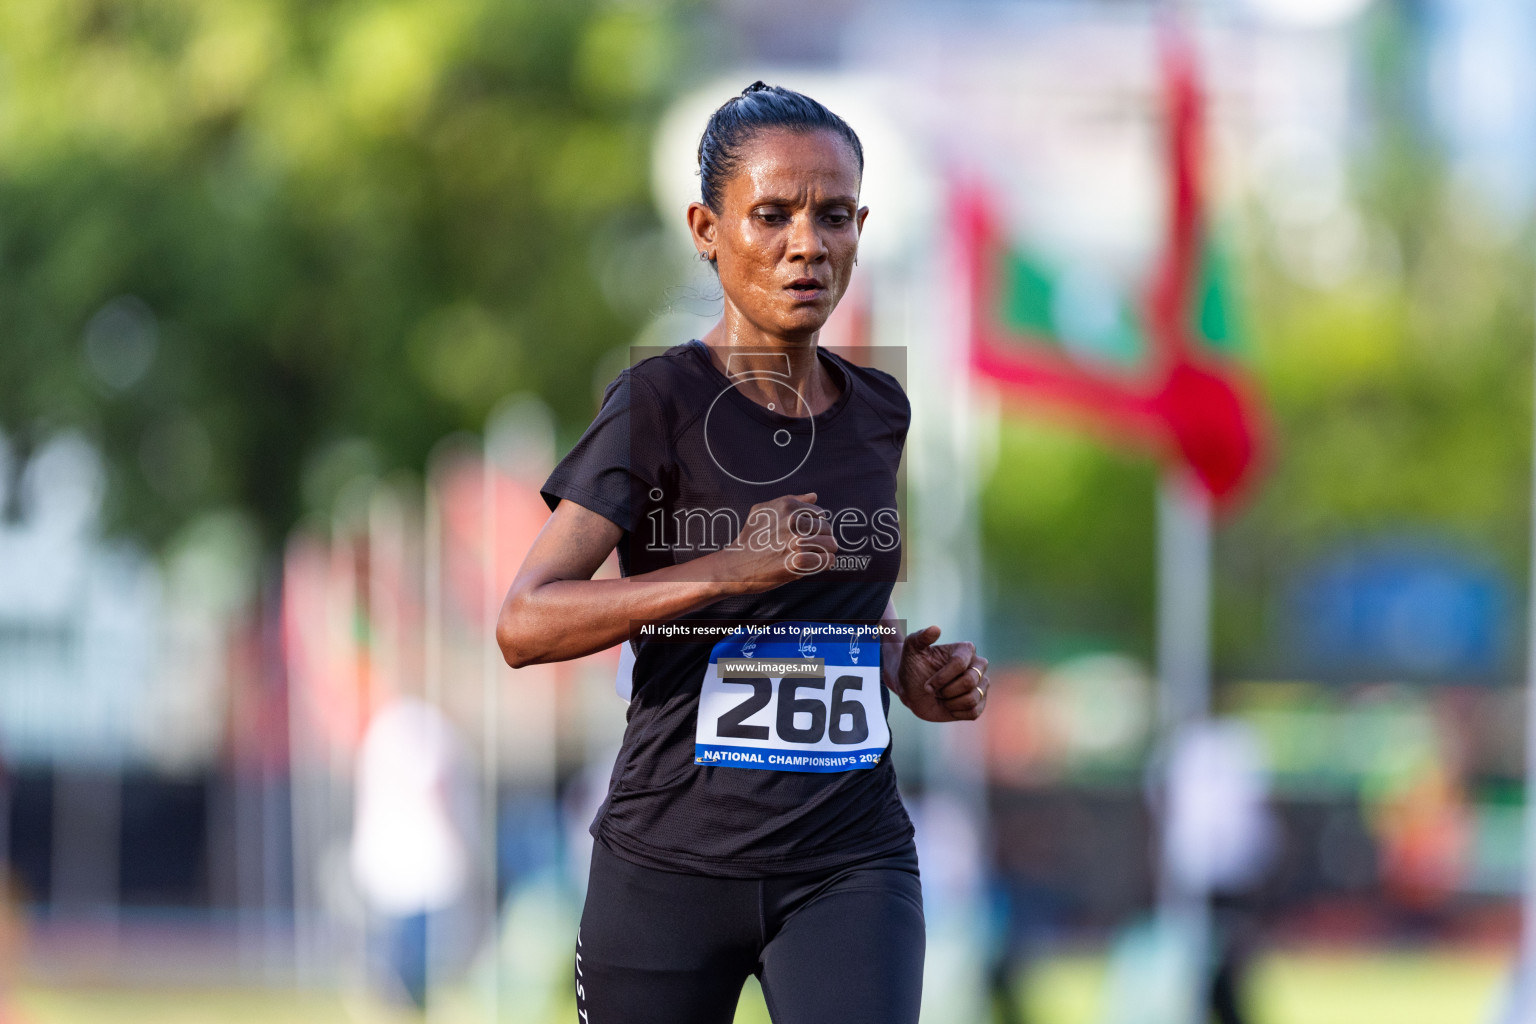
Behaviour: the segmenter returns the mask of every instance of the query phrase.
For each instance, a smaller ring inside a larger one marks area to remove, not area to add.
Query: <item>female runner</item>
[[[592,831],[596,841],[574,965],[582,1024],[730,1024],[746,976],[756,974],[775,1024],[917,1024],[925,938],[916,852],[889,758],[889,692],[927,722],[976,719],[986,703],[987,663],[968,642],[937,644],[938,626],[901,637],[890,595],[901,561],[896,480],[911,409],[896,379],[818,348],[818,333],[848,286],[867,209],[859,206],[862,146],[846,122],[805,95],[758,82],[714,112],[698,146],[702,197],[686,211],[696,249],[717,271],[724,297],[723,317],[703,338],[639,361],[610,384],[598,417],[542,488],[552,512],[510,588],[497,625],[498,644],[512,667],[576,658],[623,643],[632,696],[624,742]],[[617,546],[622,579],[590,578]],[[656,624],[692,629],[700,639],[669,638]]]

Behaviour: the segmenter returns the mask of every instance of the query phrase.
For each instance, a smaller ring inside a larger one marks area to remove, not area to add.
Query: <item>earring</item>
[[[712,259],[707,251],[699,251],[698,255],[698,259],[703,262],[708,262]]]

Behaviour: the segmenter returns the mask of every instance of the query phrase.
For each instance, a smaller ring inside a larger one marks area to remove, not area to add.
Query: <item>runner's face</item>
[[[714,250],[725,300],[757,329],[775,336],[804,336],[820,329],[848,287],[866,209],[858,206],[860,175],[857,160],[850,146],[833,131],[795,132],[771,131],[757,134],[740,149],[738,167],[722,189],[722,210],[714,222]]]

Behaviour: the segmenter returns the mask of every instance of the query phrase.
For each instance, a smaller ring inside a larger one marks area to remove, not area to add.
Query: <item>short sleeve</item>
[[[850,364],[845,359],[842,364],[850,368],[850,372],[857,373],[869,388],[862,398],[868,406],[890,430],[890,438],[899,453],[904,447],[911,421],[911,407],[909,398],[897,378],[888,372],[877,368]]]
[[[541,495],[552,510],[565,498],[605,517],[628,533],[633,533],[634,513],[645,490],[657,484],[658,468],[650,463],[656,451],[668,448],[659,434],[655,402],[651,400],[651,389],[626,369],[608,387],[599,413],[570,452],[557,465],[541,489]]]

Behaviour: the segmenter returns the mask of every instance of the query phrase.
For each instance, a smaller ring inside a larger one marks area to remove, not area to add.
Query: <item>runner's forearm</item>
[[[554,580],[523,588],[514,588],[504,603],[497,622],[497,641],[506,661],[513,667],[569,660],[608,649],[629,638],[639,622],[671,620],[747,590],[742,583],[725,577],[714,555],[628,578]]]

